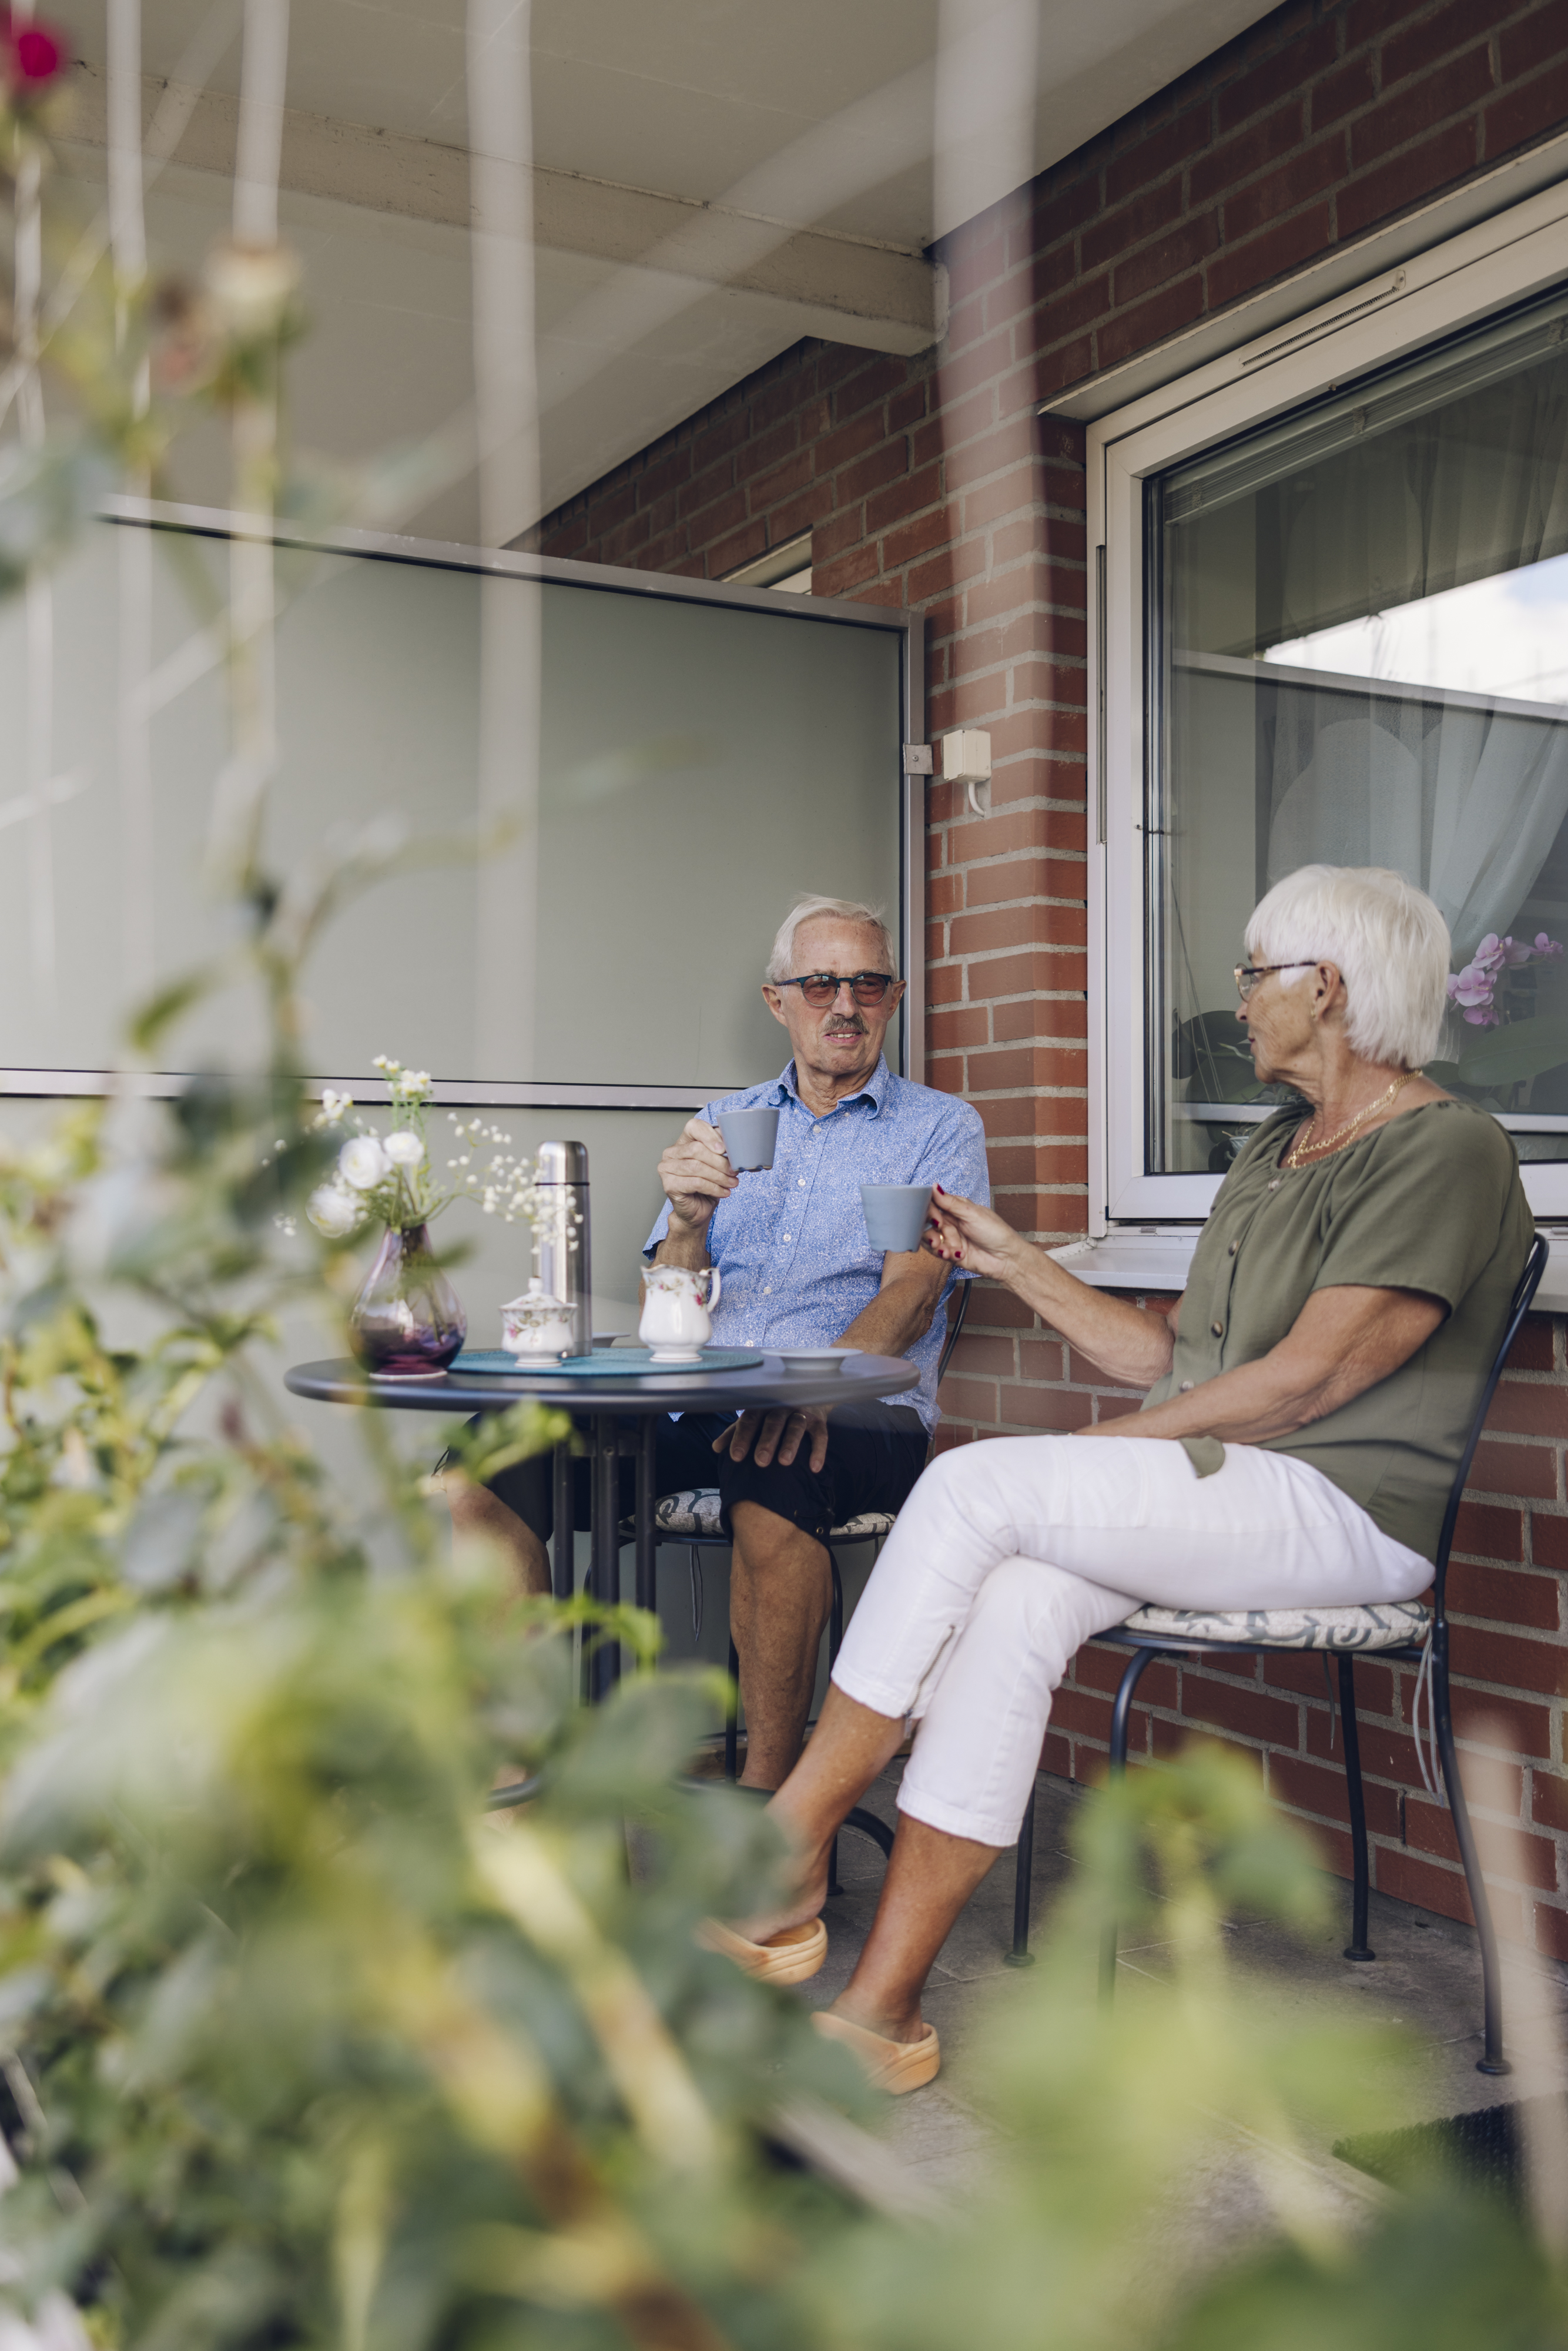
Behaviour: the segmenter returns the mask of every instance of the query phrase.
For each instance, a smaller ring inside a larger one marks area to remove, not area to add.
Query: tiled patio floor
[[[1479,1965],[1472,1929],[1374,1893],[1369,1938],[1378,1959],[1371,1965],[1348,1963],[1341,1957],[1349,1925],[1349,1888],[1335,1883],[1338,1903],[1330,1931],[1305,1942],[1268,1924],[1238,1924],[1229,1928],[1239,1959],[1271,1977],[1279,2000],[1308,2014],[1331,2003],[1363,2002],[1415,2035],[1420,2053],[1406,2120],[1413,2123],[1499,2102],[1568,2079],[1557,2052],[1568,2025],[1568,1968],[1506,1950],[1509,2046],[1520,2071],[1502,2080],[1475,2071],[1481,2047]],[[944,2069],[934,2085],[889,2105],[883,2135],[912,2182],[942,2198],[980,2186],[998,2140],[982,2109],[969,2063],[972,2027],[987,1999],[1018,1976],[1002,1963],[1011,1940],[1013,1864],[1004,1855],[959,1919],[932,1974],[924,2008],[943,2038]],[[845,1982],[873,1913],[883,1864],[869,1839],[848,1834],[840,1842],[840,1876],[845,1890],[827,1907],[831,1948],[822,1974],[801,1989],[813,2005],[827,2005]],[[1032,1929],[1038,1934],[1072,1867],[1066,1839],[1073,1809],[1090,1798],[1068,1782],[1041,1775],[1037,1797]],[[1250,2150],[1239,2141],[1234,2163],[1222,2162],[1197,2186],[1211,2253],[1260,2226],[1263,2210]],[[1351,2208],[1372,2209],[1383,2192],[1333,2158],[1327,2145],[1312,2151],[1326,2196]],[[1119,1966],[1157,1977],[1164,1970],[1166,1949],[1155,1941],[1123,1950]],[[868,1807],[893,1823],[898,1763],[870,1792]]]

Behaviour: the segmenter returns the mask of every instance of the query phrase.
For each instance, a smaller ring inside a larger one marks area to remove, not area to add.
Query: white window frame
[[[1373,371],[1411,355],[1568,279],[1568,182],[1563,182],[1310,310],[1091,424],[1087,438],[1091,603],[1089,791],[1090,827],[1090,1235],[1111,1237],[1092,1270],[1083,1244],[1061,1255],[1092,1280],[1180,1286],[1197,1226],[1207,1215],[1220,1179],[1217,1175],[1146,1175],[1145,832],[1145,686],[1144,480]],[[1538,1217],[1568,1221],[1568,1164],[1524,1163],[1525,1188]]]

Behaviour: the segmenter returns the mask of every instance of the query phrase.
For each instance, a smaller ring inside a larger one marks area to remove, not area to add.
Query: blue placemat
[[[758,1351],[703,1349],[698,1362],[682,1365],[652,1364],[650,1349],[619,1347],[597,1351],[591,1355],[545,1363],[525,1363],[503,1351],[465,1351],[458,1355],[449,1368],[453,1373],[489,1376],[510,1374],[532,1376],[559,1374],[566,1377],[629,1376],[649,1373],[712,1372],[757,1366],[764,1360]]]

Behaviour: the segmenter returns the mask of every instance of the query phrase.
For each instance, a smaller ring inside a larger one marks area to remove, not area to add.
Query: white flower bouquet
[[[485,1213],[538,1225],[546,1207],[538,1186],[538,1162],[511,1151],[507,1134],[476,1117],[465,1123],[449,1112],[454,1153],[440,1177],[434,1170],[426,1131],[433,1081],[428,1071],[410,1071],[383,1055],[373,1063],[386,1081],[393,1124],[384,1134],[370,1126],[350,1096],[325,1090],[315,1129],[350,1128],[332,1176],[310,1196],[307,1211],[317,1228],[330,1238],[349,1238],[372,1220],[406,1234],[425,1226],[456,1198],[474,1198]]]

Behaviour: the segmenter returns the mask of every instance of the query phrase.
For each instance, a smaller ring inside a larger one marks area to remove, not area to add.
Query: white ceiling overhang
[[[929,246],[1132,110],[1268,11],[1251,0],[535,0],[499,25],[487,65],[526,92],[532,154],[513,159],[528,218],[538,423],[538,511],[548,511],[805,335],[906,354],[938,341],[946,323],[946,283]],[[469,243],[473,217],[464,0],[314,0],[293,9],[282,172],[285,229],[304,246],[321,349],[303,361],[299,428],[339,456],[361,455],[368,423],[411,437],[436,430],[461,373],[460,345],[470,335]],[[146,118],[206,41],[201,79],[161,195],[177,259],[192,261],[205,214],[219,232],[235,150],[240,42],[214,36],[211,0],[143,0]],[[104,141],[102,0],[55,0],[82,57],[75,152],[89,165]],[[417,519],[446,535],[478,536],[472,486],[454,483]],[[356,237],[376,260],[355,266]]]

